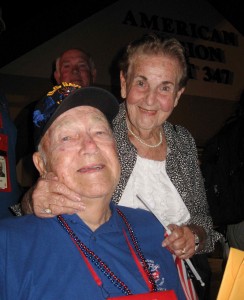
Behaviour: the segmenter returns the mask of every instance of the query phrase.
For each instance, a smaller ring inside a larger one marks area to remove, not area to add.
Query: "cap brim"
[[[70,109],[81,106],[91,106],[96,108],[103,112],[107,119],[111,123],[114,118],[117,114],[119,110],[119,103],[115,96],[109,92],[101,88],[97,87],[87,87],[81,88],[76,90],[66,97],[62,102],[57,108],[46,124],[43,129],[42,135],[39,139],[39,142],[47,130],[55,120],[59,116]]]

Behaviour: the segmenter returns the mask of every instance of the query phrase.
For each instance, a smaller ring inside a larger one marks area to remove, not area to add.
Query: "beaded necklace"
[[[142,144],[150,148],[154,148],[159,147],[162,143],[162,132],[160,131],[159,135],[160,139],[158,143],[154,145],[152,145],[148,144],[134,133],[129,127],[130,126],[127,126],[130,133]]]
[[[108,277],[111,282],[126,295],[132,295],[132,293],[126,284],[118,278],[102,260],[91,250],[83,243],[79,239],[70,227],[66,221],[63,216],[59,215],[57,218],[64,230],[66,230],[72,240],[78,249],[81,254],[94,278],[98,285],[102,285],[100,278],[97,275],[91,268],[87,260],[88,259],[99,269],[103,272],[104,275]],[[150,290],[151,291],[157,291],[156,283],[149,269],[148,265],[144,256],[142,252],[139,244],[132,227],[123,213],[117,208],[117,212],[124,222],[127,228],[134,247],[139,258],[139,261],[131,246],[124,230],[123,231],[127,244],[128,244],[133,257],[140,271]],[[144,270],[140,270],[141,267]]]

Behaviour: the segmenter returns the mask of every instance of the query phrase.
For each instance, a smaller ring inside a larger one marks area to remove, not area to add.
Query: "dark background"
[[[49,4],[44,6],[42,2],[38,1],[32,2],[32,5],[27,5],[26,1],[17,1],[15,5],[10,1],[5,1],[0,5],[2,18],[5,23],[0,23],[0,29],[3,30],[0,34],[0,68],[2,67],[60,33],[107,6],[117,1],[114,0],[90,0],[84,4],[84,1],[71,2],[64,5],[60,3],[56,4],[49,0]],[[244,31],[244,14],[241,8],[243,4],[241,0],[203,0],[208,2],[222,15],[243,35]],[[4,31],[4,24],[6,27]]]

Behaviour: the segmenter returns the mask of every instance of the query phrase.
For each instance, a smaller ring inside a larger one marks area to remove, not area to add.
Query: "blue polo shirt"
[[[27,215],[22,217],[5,219],[0,222],[0,299],[5,300],[34,300],[42,299],[49,300],[57,299],[78,300],[84,299],[95,300],[105,299],[109,297],[122,296],[123,294],[95,264],[90,261],[92,267],[103,282],[102,287],[97,285],[83,258],[67,232],[63,228],[56,217],[44,219],[38,218],[33,215]],[[123,233],[124,228],[132,246],[134,245],[123,220],[117,212],[116,206],[124,213],[133,230],[143,254],[147,261],[154,276],[158,290],[168,290],[172,289],[176,292],[178,299],[185,299],[171,252],[161,246],[164,236],[164,229],[151,212],[140,209],[135,209],[119,206],[111,203],[112,217],[94,232],[76,215],[62,215],[78,238],[103,261],[118,278],[126,284],[133,294],[145,293],[149,290],[131,254]]]

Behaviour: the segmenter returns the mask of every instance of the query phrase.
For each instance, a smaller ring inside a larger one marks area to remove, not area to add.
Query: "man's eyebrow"
[[[162,81],[163,84],[175,85],[173,82],[169,81]]]
[[[143,76],[145,75],[136,74],[134,78],[135,79],[136,79],[140,78],[147,81],[147,77]]]

